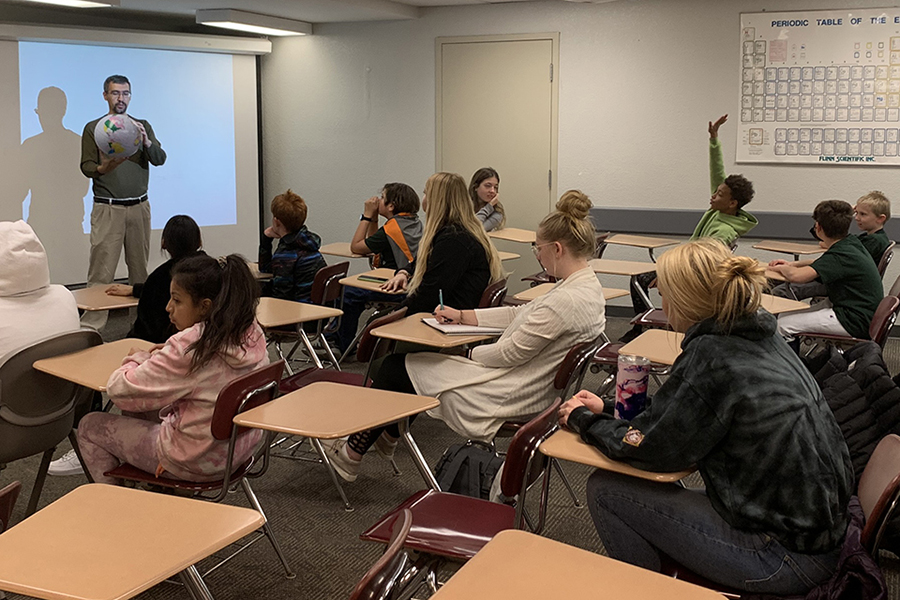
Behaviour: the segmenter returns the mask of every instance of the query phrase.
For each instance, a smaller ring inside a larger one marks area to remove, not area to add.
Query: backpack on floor
[[[488,500],[493,481],[505,460],[491,451],[479,444],[470,441],[464,444],[455,444],[447,449],[435,467],[435,477],[442,491],[454,493]]]

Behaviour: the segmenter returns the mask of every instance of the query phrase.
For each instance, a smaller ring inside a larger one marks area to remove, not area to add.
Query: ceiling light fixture
[[[120,6],[120,0],[25,0],[31,2],[36,3],[78,8],[98,8],[116,6]]]
[[[302,21],[230,9],[202,9],[196,11],[196,22],[200,24],[241,31],[265,35],[282,36],[308,35],[312,33],[312,24]]]

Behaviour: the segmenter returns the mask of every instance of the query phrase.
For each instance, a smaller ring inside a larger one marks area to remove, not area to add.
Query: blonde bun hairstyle
[[[664,253],[657,263],[658,287],[667,302],[669,322],[693,324],[712,317],[727,330],[739,319],[755,313],[760,307],[761,297],[766,284],[765,269],[754,258],[734,256],[721,242],[711,238],[705,238],[678,246]]]
[[[547,242],[559,242],[566,246],[575,256],[592,257],[596,248],[596,235],[594,227],[589,218],[590,211],[592,204],[588,196],[579,190],[569,190],[562,195],[556,205],[556,210],[545,217],[538,227],[537,236]]]

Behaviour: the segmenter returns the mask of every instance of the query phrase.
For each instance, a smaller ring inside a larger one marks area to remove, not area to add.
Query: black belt
[[[138,198],[123,200],[113,199],[94,197],[94,203],[106,204],[116,206],[132,206],[147,201],[148,197],[146,194]]]

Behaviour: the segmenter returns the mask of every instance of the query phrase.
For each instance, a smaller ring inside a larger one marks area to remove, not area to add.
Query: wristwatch
[[[366,215],[362,214],[360,216],[360,221],[364,221],[371,222],[373,221],[373,218],[365,216]]]

